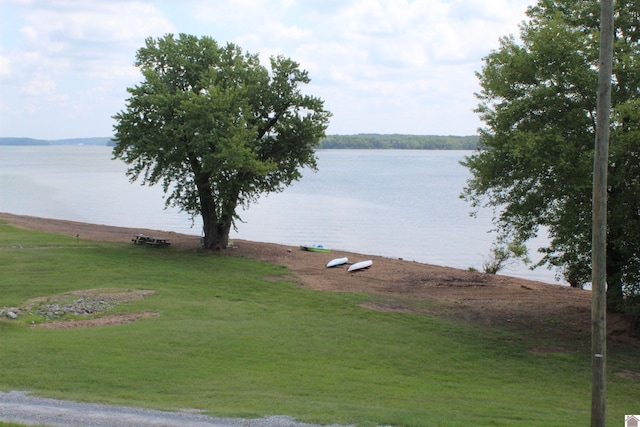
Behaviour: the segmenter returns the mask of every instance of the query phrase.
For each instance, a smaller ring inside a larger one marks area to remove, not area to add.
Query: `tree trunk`
[[[214,249],[218,250],[227,248],[228,246],[231,223],[227,224],[219,224],[209,216],[206,220],[203,214],[204,228],[204,247],[208,249]]]
[[[233,214],[227,215],[223,212],[222,218],[218,217],[218,213],[216,201],[210,182],[210,174],[203,172],[201,164],[196,154],[190,153],[189,159],[194,175],[194,179],[198,192],[198,197],[200,205],[200,211],[203,221],[204,244],[202,245],[207,249],[214,249],[218,250],[227,248],[229,239],[229,234],[232,223]]]
[[[214,249],[218,250],[227,248],[229,240],[229,235],[232,223],[230,217],[226,220],[223,218],[218,218],[215,201],[210,193],[204,195],[201,191],[200,201],[201,209],[201,213],[203,221],[204,245],[205,249]]]
[[[606,249],[606,301],[607,311],[617,313],[622,313],[624,310],[623,277],[621,268],[624,262],[624,258],[620,255],[619,251],[608,242]]]

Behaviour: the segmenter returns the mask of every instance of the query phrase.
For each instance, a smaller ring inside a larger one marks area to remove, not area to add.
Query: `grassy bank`
[[[28,390],[47,397],[165,409],[195,408],[216,416],[249,417],[283,414],[308,422],[371,425],[495,425],[580,426],[589,424],[590,398],[590,359],[584,351],[533,354],[530,338],[423,315],[378,312],[361,308],[368,295],[320,292],[300,288],[286,278],[285,267],[215,254],[136,246],[130,244],[86,242],[72,237],[20,230],[0,222],[0,306],[22,306],[32,298],[52,296],[76,290],[102,288],[155,291],[150,297],[113,308],[111,313],[152,312],[159,315],[120,325],[63,329],[33,328],[29,323],[43,320],[36,316],[0,320],[0,390]],[[611,374],[609,384],[608,420],[612,425],[623,424],[624,414],[640,411],[640,382]],[[640,363],[637,349],[622,349],[609,358],[612,371],[625,366],[636,370]]]

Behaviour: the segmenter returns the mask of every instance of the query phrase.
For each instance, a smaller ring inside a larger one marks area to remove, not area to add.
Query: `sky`
[[[512,34],[517,37],[526,9],[534,0],[102,0],[0,0],[0,136],[57,139],[113,136],[113,115],[125,108],[126,88],[139,84],[143,78],[134,64],[136,51],[143,46],[146,38],[183,33],[212,37],[221,44],[234,43],[250,53],[259,54],[263,65],[268,66],[270,56],[283,55],[292,59],[308,72],[312,82],[303,90],[324,100],[326,109],[334,113],[326,134],[391,133],[430,135],[474,135],[481,123],[473,110],[479,104],[474,95],[480,89],[475,73],[482,68],[482,58],[499,47],[499,38]]]

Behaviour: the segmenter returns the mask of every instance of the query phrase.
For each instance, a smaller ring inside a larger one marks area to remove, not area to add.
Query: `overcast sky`
[[[127,88],[141,82],[141,75],[134,65],[135,53],[149,36],[158,37],[168,33],[185,33],[211,36],[220,43],[233,42],[252,53],[259,53],[265,66],[270,55],[282,54],[300,63],[309,72],[312,83],[304,90],[325,100],[325,107],[334,113],[327,134],[384,133],[474,135],[480,123],[473,111],[477,104],[474,94],[479,88],[475,72],[481,69],[483,57],[496,48],[500,37],[519,33],[518,26],[525,18],[524,11],[534,0],[142,0],[0,0],[0,136],[57,139],[113,135],[113,115],[124,108]]]

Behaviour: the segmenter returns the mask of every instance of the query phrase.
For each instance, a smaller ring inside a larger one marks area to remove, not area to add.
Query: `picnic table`
[[[166,246],[170,245],[168,239],[162,239],[156,238],[142,234],[137,234],[131,239],[134,244],[143,244],[151,246]]]

